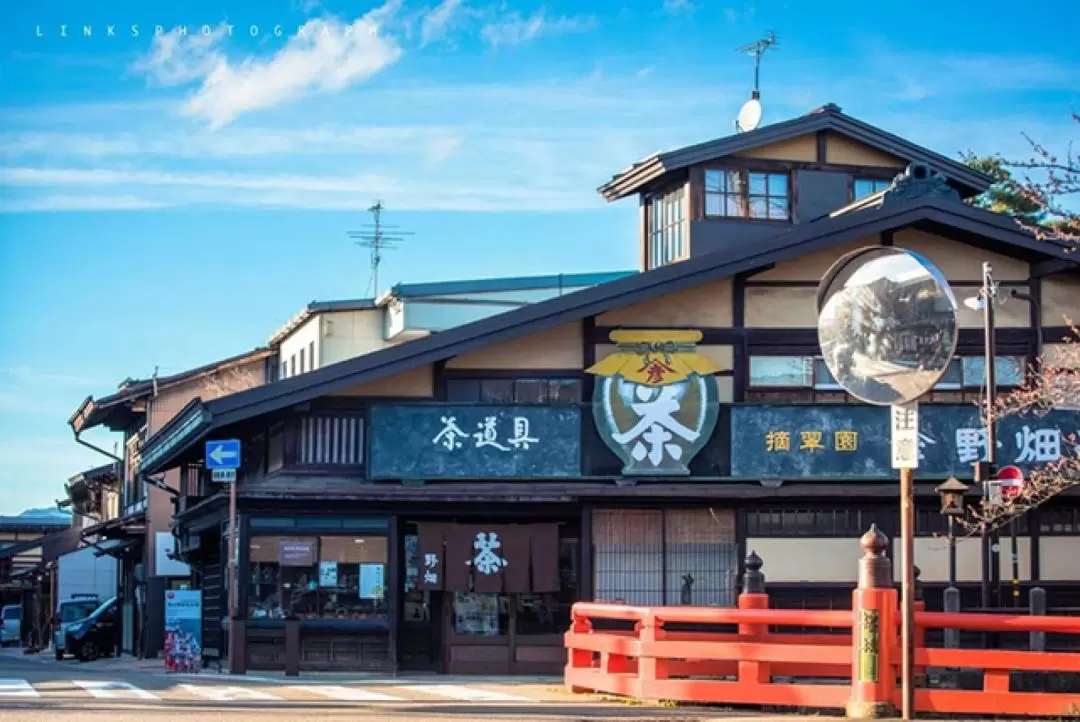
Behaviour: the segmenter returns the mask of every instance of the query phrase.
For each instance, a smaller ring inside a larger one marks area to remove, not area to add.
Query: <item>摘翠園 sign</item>
[[[744,405],[731,408],[731,476],[746,478],[826,478],[830,477],[895,478],[890,445],[890,408],[854,405]],[[971,477],[973,464],[986,457],[986,435],[976,407],[969,405],[925,405],[918,408],[918,474],[933,477]],[[996,461],[1000,464],[1013,464],[1026,471],[1057,460],[1072,449],[1068,439],[1080,432],[1080,411],[1052,411],[1040,416],[1006,416],[998,419]]]

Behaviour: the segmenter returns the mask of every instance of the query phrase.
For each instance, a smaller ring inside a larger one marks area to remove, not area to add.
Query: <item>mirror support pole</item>
[[[914,702],[915,602],[914,549],[915,514],[914,509],[914,469],[904,468],[900,470],[902,582],[901,628],[901,647],[902,719],[906,721],[914,718],[915,707]]]

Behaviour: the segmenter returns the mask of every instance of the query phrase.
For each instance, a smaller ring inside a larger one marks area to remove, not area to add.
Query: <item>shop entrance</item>
[[[399,660],[402,671],[437,671],[450,674],[558,674],[564,666],[563,635],[569,624],[570,607],[577,598],[579,539],[577,523],[513,524],[466,523],[423,523],[406,526],[405,551],[406,566],[404,603],[399,640]]]

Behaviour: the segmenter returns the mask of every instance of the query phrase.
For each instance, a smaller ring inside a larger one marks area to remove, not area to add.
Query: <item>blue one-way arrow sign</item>
[[[239,469],[241,465],[241,444],[239,440],[232,439],[228,440],[221,440],[207,441],[205,449],[205,467],[210,470],[221,469]]]

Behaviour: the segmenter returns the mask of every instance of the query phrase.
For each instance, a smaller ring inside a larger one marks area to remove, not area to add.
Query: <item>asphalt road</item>
[[[173,719],[239,722],[314,722],[318,720],[452,720],[473,722],[477,717],[500,722],[504,720],[549,722],[587,720],[633,720],[637,722],[701,722],[722,718],[727,722],[745,718],[761,722],[767,717],[724,714],[722,710],[665,708],[608,701],[586,696],[570,696],[555,685],[519,684],[510,681],[436,677],[362,678],[335,681],[234,678],[212,675],[176,675],[68,662],[58,663],[48,659],[25,658],[10,651],[0,654],[0,721],[41,722],[86,720],[118,722],[145,722],[149,714],[155,721]]]

